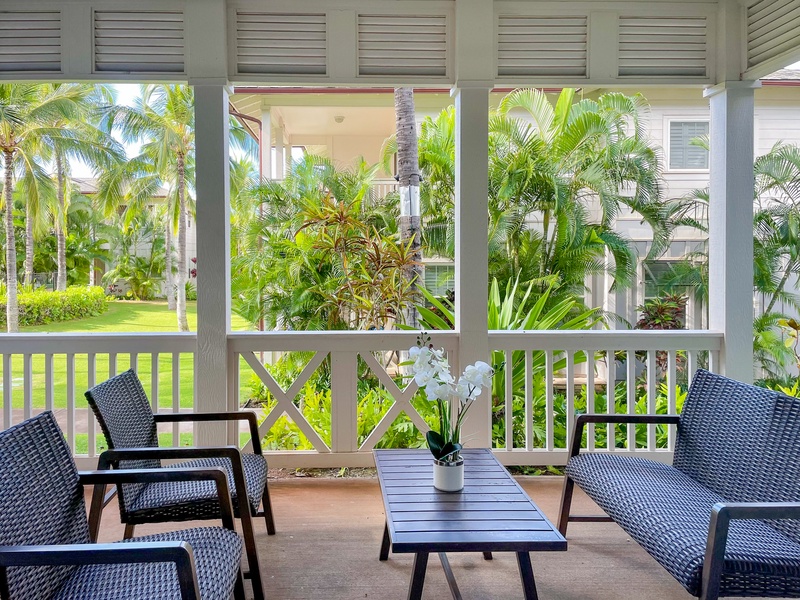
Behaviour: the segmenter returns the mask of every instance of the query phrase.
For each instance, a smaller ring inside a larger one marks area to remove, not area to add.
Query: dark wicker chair
[[[696,373],[680,415],[579,415],[566,472],[558,527],[564,535],[569,521],[614,520],[694,596],[707,600],[715,600],[721,596],[773,597],[800,598],[800,400],[700,370]],[[677,424],[677,439],[672,466],[639,457],[579,452],[585,423]],[[574,484],[578,484],[609,516],[569,515]]]
[[[78,472],[62,433],[50,411],[0,432],[0,597],[4,600],[97,600],[115,598],[132,600],[229,600],[233,593],[238,600],[245,599],[240,566],[243,544],[235,529],[229,488],[224,470],[217,468],[178,470],[157,469]],[[147,536],[109,544],[91,543],[84,499],[83,485],[132,484],[148,483],[205,481],[216,487],[224,527],[204,527]]]
[[[141,383],[133,370],[128,370],[88,390],[85,395],[104,433],[109,449],[101,455],[97,468],[162,468],[161,459],[194,459],[163,467],[167,469],[194,467],[219,467],[224,468],[233,484],[231,489],[234,512],[241,520],[250,571],[245,576],[251,578],[256,600],[264,598],[252,522],[252,516],[265,516],[268,534],[274,534],[275,530],[267,482],[267,464],[261,450],[256,417],[250,412],[153,414]],[[220,514],[218,499],[207,482],[198,481],[178,484],[133,484],[118,486],[120,512],[126,538],[132,536],[135,524],[176,521],[218,519]],[[235,446],[211,448],[203,447],[158,448],[157,423],[201,421],[227,421],[248,420],[254,453],[243,453]],[[110,498],[102,498],[96,490],[92,505],[104,506]],[[92,535],[96,536],[99,526],[99,518],[91,523]],[[263,513],[257,510],[263,499]]]

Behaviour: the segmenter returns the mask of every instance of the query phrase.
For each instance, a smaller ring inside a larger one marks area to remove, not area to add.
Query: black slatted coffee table
[[[432,456],[428,450],[375,450],[374,454],[385,507],[386,522],[379,560],[387,560],[390,552],[415,554],[408,599],[415,600],[421,599],[429,553],[438,553],[454,598],[460,600],[461,597],[445,552],[481,552],[490,560],[492,552],[516,552],[525,600],[538,599],[529,551],[566,551],[567,542],[488,449],[466,449],[461,452],[465,463],[465,487],[461,492],[449,493],[436,490],[432,483]]]

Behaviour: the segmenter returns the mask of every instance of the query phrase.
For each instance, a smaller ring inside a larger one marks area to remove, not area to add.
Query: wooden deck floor
[[[412,563],[412,555],[391,555],[388,562],[378,562],[378,555],[384,522],[383,508],[377,479],[327,479],[293,478],[270,481],[277,528],[276,536],[267,536],[263,519],[256,521],[263,581],[268,598],[275,600],[355,600],[360,599],[401,600],[406,598]],[[531,553],[540,599],[547,600],[688,600],[692,597],[614,523],[572,523],[570,527],[568,552]],[[517,600],[523,597],[514,554],[496,554],[493,562],[484,561],[480,555],[449,554],[464,600]],[[555,521],[562,480],[556,477],[520,477],[523,487],[551,520]],[[450,596],[440,563],[432,558],[429,564],[424,594],[425,600],[448,600]],[[122,532],[115,503],[107,506],[100,541],[120,540]],[[579,511],[598,513],[586,496],[578,492],[575,506]],[[172,527],[140,526],[136,534],[152,533]]]

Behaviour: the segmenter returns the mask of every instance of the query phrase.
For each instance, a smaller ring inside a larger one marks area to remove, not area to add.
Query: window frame
[[[664,173],[702,173],[700,174],[710,173],[710,167],[711,163],[710,150],[708,153],[708,167],[695,169],[689,168],[671,168],[671,161],[672,148],[671,141],[671,128],[673,123],[707,123],[709,126],[709,137],[710,135],[710,117],[702,115],[695,116],[693,115],[687,115],[683,116],[668,116],[664,117],[663,142],[665,153],[665,158]]]

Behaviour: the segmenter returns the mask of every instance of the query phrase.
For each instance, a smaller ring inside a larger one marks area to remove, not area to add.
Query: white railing
[[[490,331],[489,340],[496,369],[491,422],[482,425],[491,428],[494,450],[505,464],[554,465],[565,463],[575,412],[650,414],[676,411],[697,367],[717,370],[722,334],[708,331]],[[372,452],[400,416],[404,427],[426,430],[424,402],[414,401],[416,385],[402,383],[399,353],[416,343],[416,332],[253,332],[228,335],[229,393],[233,407],[251,398],[253,382],[264,386],[256,396],[269,397],[269,405],[256,408],[261,418],[260,432],[271,447],[270,465],[291,467],[372,465]],[[193,407],[196,396],[194,370],[195,334],[29,334],[0,336],[3,428],[46,409],[54,410],[80,466],[93,464],[98,442],[102,440],[82,393],[92,385],[129,367],[136,369],[155,410],[173,412]],[[634,428],[596,426],[588,430],[587,449],[644,454],[667,460],[673,447],[675,433],[653,426]],[[433,343],[446,349],[453,365],[458,363],[458,333],[432,331]],[[175,423],[165,433],[164,444],[178,443],[183,430]],[[298,358],[292,371],[272,358],[289,353]],[[305,386],[312,377],[322,378],[323,385]],[[359,378],[371,378],[371,385],[359,385]],[[301,439],[302,443],[282,445],[277,443]],[[231,430],[231,442],[238,440],[237,431]],[[321,403],[316,407],[304,404],[312,401]]]
[[[83,394],[86,390],[109,377],[130,368],[138,372],[155,412],[177,412],[194,404],[193,373],[193,356],[196,345],[196,335],[191,333],[149,334],[130,333],[102,334],[63,333],[57,334],[0,335],[0,356],[2,360],[2,395],[3,427],[7,428],[44,410],[53,410],[81,469],[96,466],[97,445],[103,438]],[[178,445],[180,438],[179,424],[173,424],[164,443]]]

